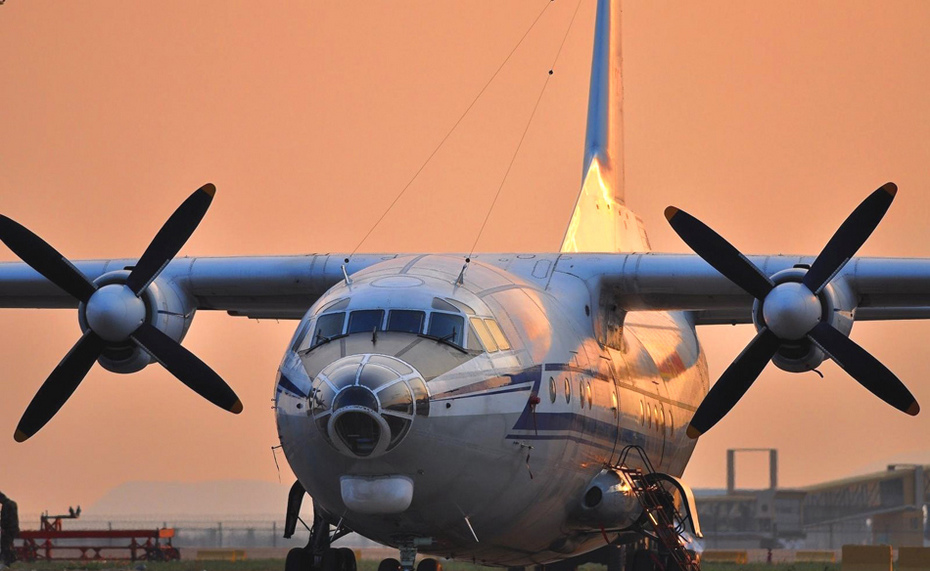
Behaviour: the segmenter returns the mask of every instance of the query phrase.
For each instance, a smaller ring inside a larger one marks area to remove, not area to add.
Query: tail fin
[[[649,247],[642,221],[624,205],[623,122],[622,109],[623,93],[621,72],[622,60],[620,0],[599,0],[598,4],[590,86],[582,187],[561,247],[561,252],[595,252],[648,251]]]

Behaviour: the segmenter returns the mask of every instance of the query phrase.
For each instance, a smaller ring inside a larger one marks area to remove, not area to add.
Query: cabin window
[[[345,312],[340,312],[321,315],[317,320],[316,328],[314,334],[313,341],[310,345],[315,345],[325,340],[342,334],[345,320]]]
[[[421,311],[405,310],[391,310],[388,316],[387,331],[414,333],[418,334],[422,332],[425,319],[425,312]]]
[[[653,412],[655,425],[656,429],[660,429],[659,425],[660,419],[658,408],[657,406],[653,405]]]
[[[566,403],[570,403],[571,399],[571,385],[570,381],[567,376],[564,380],[564,384],[563,389]]]
[[[501,329],[496,321],[492,319],[485,319],[483,320],[495,341],[500,350],[505,351],[510,349],[511,347]]]
[[[490,352],[498,351],[498,346],[484,322],[478,318],[470,318],[470,322],[485,348]]]
[[[550,377],[549,382],[549,387],[550,401],[554,404],[556,400],[557,394],[557,390],[556,383],[553,377]]]
[[[641,425],[645,427],[645,410],[643,401],[641,399],[640,403],[641,419]]]
[[[439,338],[444,338],[459,346],[462,345],[464,330],[464,320],[463,316],[444,313],[433,312],[430,316],[428,335]]]
[[[358,310],[350,313],[348,325],[348,333],[371,332],[375,330],[381,330],[384,316],[384,310]]]
[[[617,396],[615,392],[611,392],[611,399],[613,414],[615,418],[618,416],[619,412],[618,401]]]
[[[580,379],[579,384],[579,398],[580,408],[583,410],[585,406],[585,392],[584,381]]]
[[[590,382],[587,382],[586,385],[587,399],[589,411],[592,407],[593,405],[593,396],[592,387]]]

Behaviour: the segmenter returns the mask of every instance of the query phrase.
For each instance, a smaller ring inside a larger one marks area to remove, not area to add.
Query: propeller
[[[124,283],[105,285],[99,288],[54,248],[28,229],[7,217],[0,215],[0,239],[28,265],[83,304],[88,328],[80,339],[47,378],[25,411],[15,431],[14,440],[22,442],[34,435],[55,415],[77,388],[95,362],[111,344],[133,343],[149,353],[180,381],[217,406],[237,414],[242,411],[242,403],[232,389],[208,366],[173,339],[145,321],[147,309],[141,296],[191,236],[203,218],[217,190],[213,184],[206,184],[187,198],[164,224],[136,264]]]
[[[847,218],[814,261],[800,282],[773,283],[772,279],[711,228],[687,213],[671,206],[665,210],[665,216],[676,233],[704,260],[732,282],[754,297],[761,305],[762,324],[756,336],[724,372],[697,409],[687,429],[688,437],[695,438],[706,432],[728,413],[749,388],[783,344],[807,339],[818,347],[866,389],[890,405],[912,416],[918,414],[920,408],[912,394],[896,376],[869,353],[827,322],[821,321],[822,305],[818,296],[871,235],[889,208],[897,191],[896,184],[887,183],[869,195]]]

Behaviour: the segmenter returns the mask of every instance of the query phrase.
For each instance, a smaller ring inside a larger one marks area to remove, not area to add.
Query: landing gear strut
[[[355,554],[351,549],[343,548],[333,548],[331,543],[350,532],[346,527],[339,526],[331,533],[330,524],[323,516],[321,510],[314,506],[314,518],[309,541],[306,547],[290,549],[285,562],[285,571],[356,571],[357,565]],[[285,533],[285,537],[290,537],[293,533],[304,492],[298,481],[293,487],[289,498]]]
[[[417,552],[417,539],[399,545],[399,551],[400,559],[389,558],[381,561],[378,567],[378,571],[442,571],[442,566],[440,562],[435,559],[429,558],[422,559],[419,564],[415,564]],[[426,544],[431,543],[428,539]]]

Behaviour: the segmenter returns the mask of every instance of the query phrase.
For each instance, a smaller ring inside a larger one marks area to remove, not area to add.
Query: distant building
[[[780,548],[837,549],[846,544],[889,544],[895,547],[910,546],[923,546],[927,536],[927,506],[930,501],[930,466],[912,465],[890,465],[887,471],[795,489],[781,489],[777,487],[777,453],[771,451],[771,486],[764,490],[736,490],[733,457],[734,451],[728,451],[728,491],[696,491],[696,501],[707,548],[720,549],[753,548]]]

